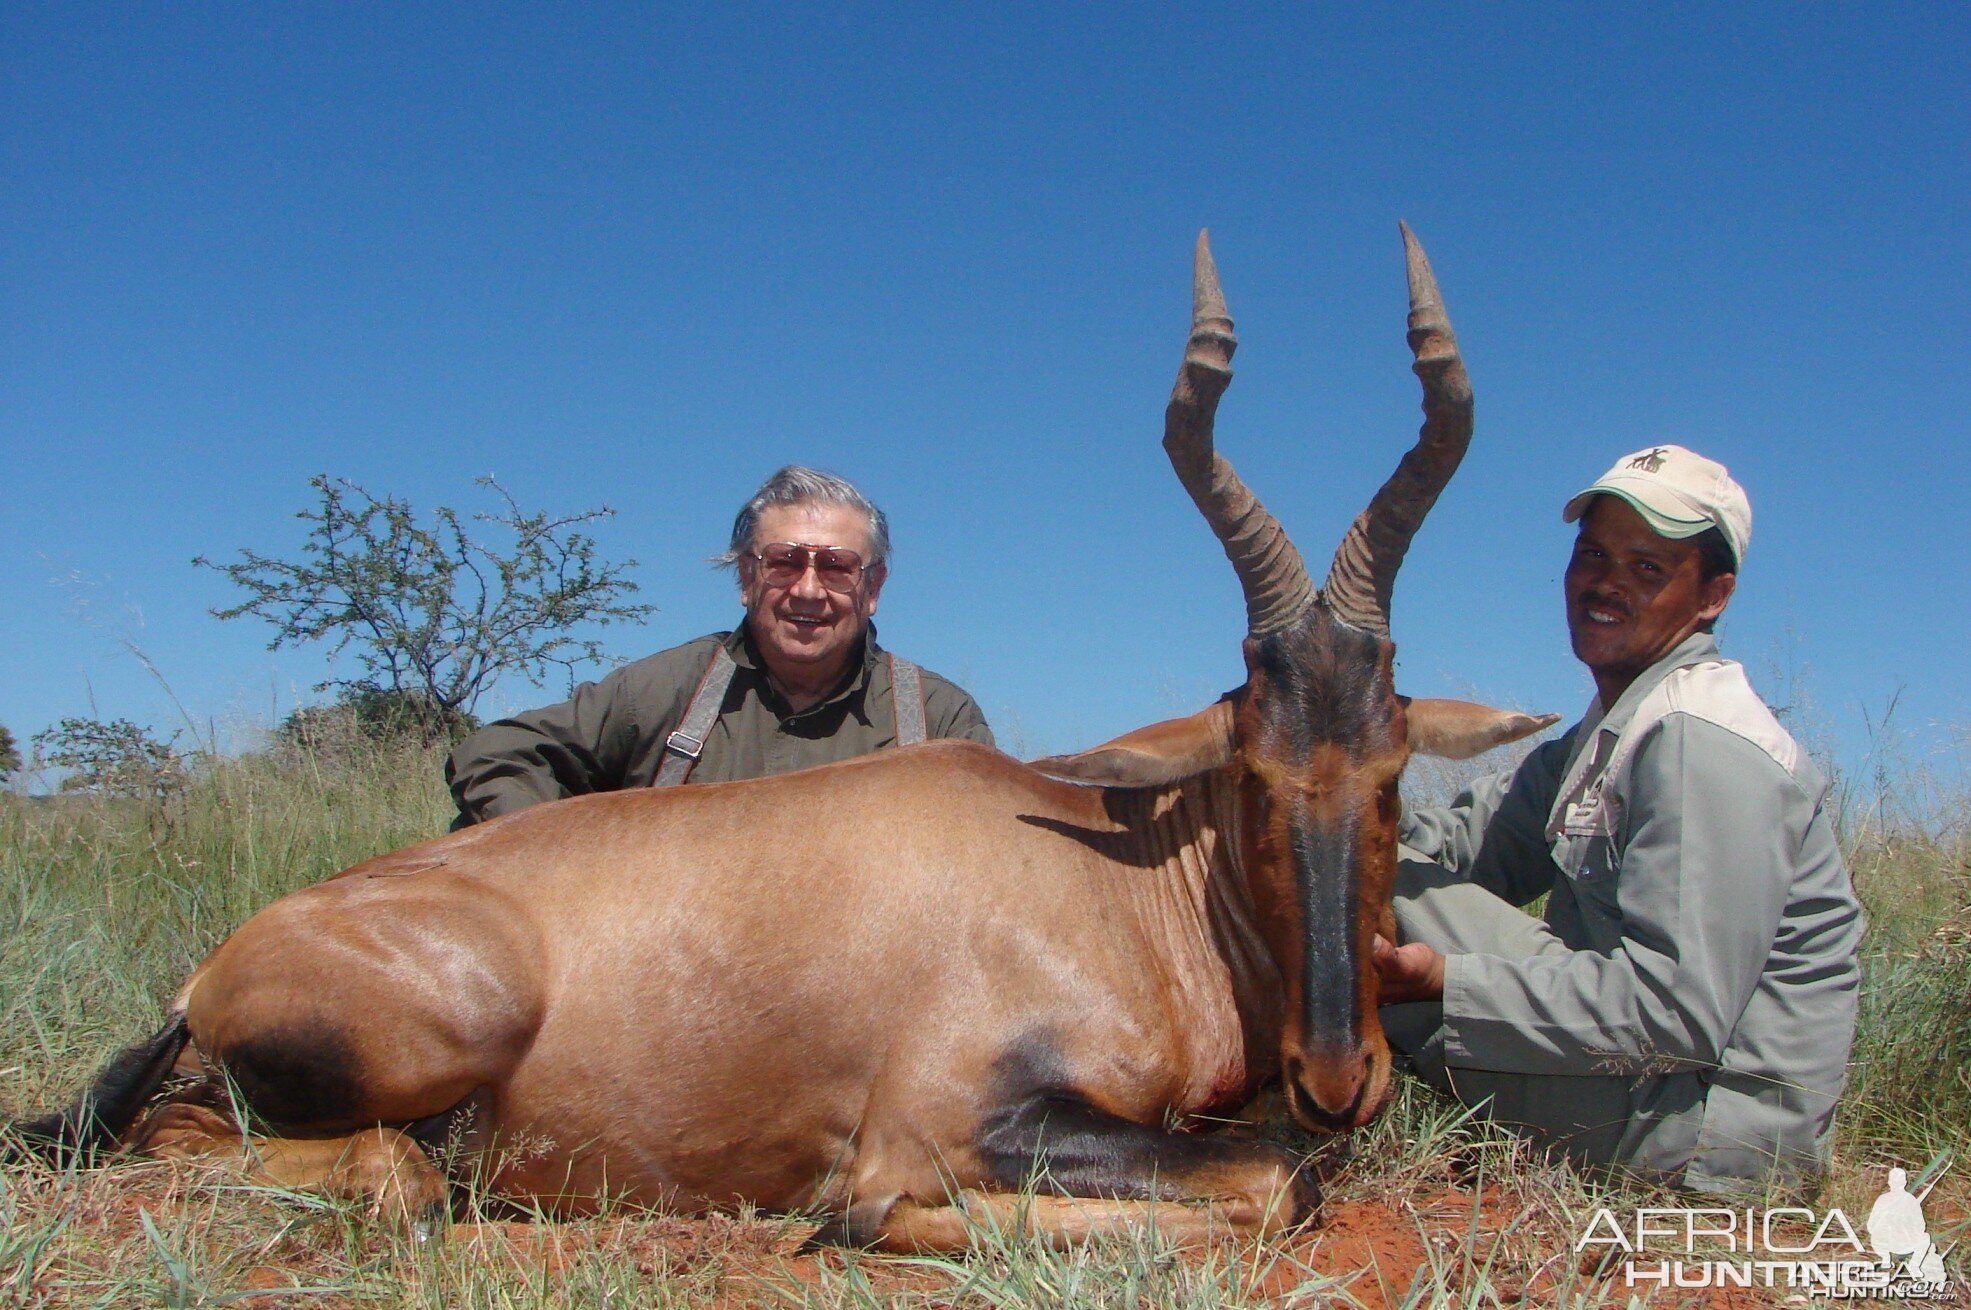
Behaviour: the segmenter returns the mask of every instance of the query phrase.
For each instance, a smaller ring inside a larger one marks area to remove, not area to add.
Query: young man
[[[724,561],[736,565],[745,617],[738,631],[715,633],[620,668],[596,683],[580,685],[568,702],[494,722],[460,742],[447,764],[447,779],[459,808],[457,827],[569,795],[633,787],[752,778],[828,763],[927,737],[962,737],[992,745],[992,736],[976,703],[955,685],[878,647],[872,621],[886,576],[889,542],[886,516],[848,482],[829,474],[791,465],[780,470],[740,509]]]
[[[1580,724],[1534,751],[1516,772],[1480,782],[1450,807],[1406,813],[1395,901],[1402,946],[1377,943],[1384,1001],[1385,1030],[1423,1076],[1501,1121],[1525,1127],[1584,1161],[1624,1165],[1702,1192],[1735,1193],[1808,1182],[1823,1166],[1855,1024],[1863,918],[1835,839],[1825,779],[1751,689],[1740,666],[1720,657],[1711,629],[1731,598],[1752,527],[1748,499],[1720,464],[1667,444],[1629,455],[1565,506],[1563,520],[1581,524],[1563,584],[1572,650],[1591,672],[1598,692]],[[1539,920],[1514,908],[1547,895]]]

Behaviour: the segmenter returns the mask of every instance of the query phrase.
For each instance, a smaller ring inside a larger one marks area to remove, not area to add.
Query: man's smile
[[[1628,615],[1618,607],[1597,601],[1587,601],[1582,604],[1582,612],[1586,621],[1599,625],[1614,625],[1625,621]]]

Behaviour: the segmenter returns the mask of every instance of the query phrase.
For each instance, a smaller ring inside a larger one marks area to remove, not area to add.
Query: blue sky
[[[883,7],[46,6],[0,10],[0,720],[22,738],[67,714],[179,724],[179,710],[129,647],[140,649],[198,723],[268,722],[329,673],[319,650],[266,651],[267,628],[207,616],[236,596],[192,556],[295,550],[310,475],[329,472],[428,506],[484,507],[471,479],[494,473],[528,506],[619,510],[597,535],[662,609],[643,629],[606,629],[609,650],[634,657],[735,621],[731,581],[706,567],[740,501],[779,463],[812,462],[857,479],[892,515],[898,555],[879,621],[887,644],[969,686],[1012,747],[1065,750],[1199,705],[1242,678],[1238,586],[1161,456],[1160,417],[1187,330],[1190,241],[1209,225],[1242,343],[1219,442],[1317,567],[1416,433],[1396,219],[1408,218],[1434,260],[1479,398],[1474,447],[1407,560],[1394,614],[1403,688],[1578,713],[1590,690],[1561,629],[1562,501],[1628,449],[1676,439],[1727,462],[1753,497],[1755,541],[1721,636],[1759,682],[1857,759],[1890,699],[1916,750],[1964,740],[1971,473],[1968,10],[1964,6]],[[493,713],[562,694],[513,683],[480,705]]]

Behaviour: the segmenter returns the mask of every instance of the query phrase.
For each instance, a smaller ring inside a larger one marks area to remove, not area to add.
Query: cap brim
[[[1595,496],[1604,494],[1616,496],[1632,507],[1658,535],[1673,539],[1684,539],[1695,536],[1718,525],[1712,518],[1694,514],[1692,508],[1658,486],[1651,486],[1649,498],[1627,487],[1609,482],[1602,482],[1590,487],[1569,500],[1563,508],[1563,522],[1574,522],[1582,516]]]

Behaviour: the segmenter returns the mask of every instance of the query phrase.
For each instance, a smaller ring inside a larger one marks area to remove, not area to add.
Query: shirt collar
[[[764,661],[743,619],[738,628],[724,635],[723,641],[727,651],[737,665],[754,675],[762,701],[783,719],[802,718],[838,704],[862,692],[883,652],[876,639],[876,628],[873,622],[866,625],[862,641],[862,659],[851,663],[850,672],[839,687],[815,705],[797,714],[791,713],[785,701],[774,689],[766,674]]]

